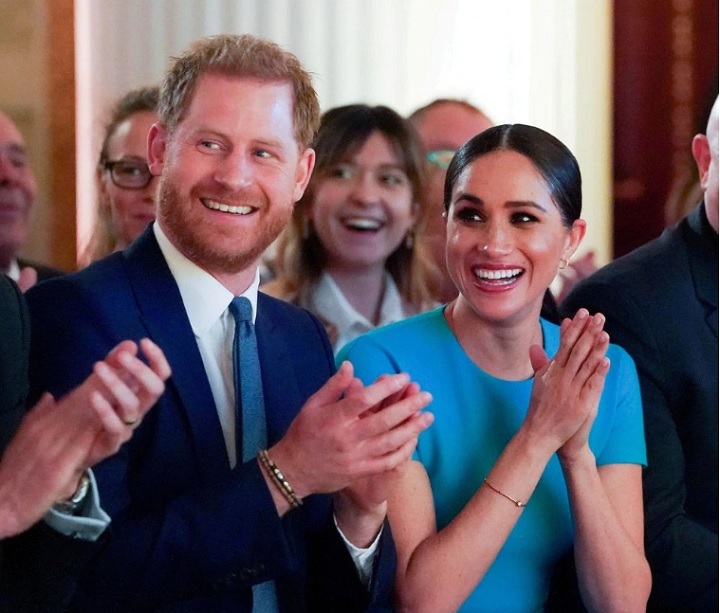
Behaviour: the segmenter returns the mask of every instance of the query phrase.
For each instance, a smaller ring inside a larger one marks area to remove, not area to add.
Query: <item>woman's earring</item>
[[[566,268],[568,264],[568,260],[564,258],[562,258],[559,263],[557,268],[561,270]]]
[[[307,240],[310,236],[311,231],[310,228],[311,223],[308,217],[305,216],[302,218],[301,229],[302,240]]]
[[[408,250],[412,250],[414,246],[414,239],[415,241],[414,233],[414,229],[410,228],[407,233],[405,237],[405,246]]]

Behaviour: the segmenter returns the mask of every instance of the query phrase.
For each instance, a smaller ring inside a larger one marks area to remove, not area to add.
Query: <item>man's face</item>
[[[29,215],[36,196],[37,187],[35,178],[28,164],[28,157],[24,139],[15,125],[7,116],[0,112],[0,268],[7,266],[25,244],[29,233]]]
[[[314,164],[314,152],[310,149],[301,152],[294,136],[292,91],[290,84],[229,77],[210,73],[200,77],[186,115],[170,135],[157,123],[151,130],[149,140],[149,163],[152,173],[161,175],[158,209],[159,222],[170,240],[184,255],[228,286],[235,285],[239,275],[248,283],[254,278],[256,261],[288,223],[294,204],[302,196]]]
[[[718,231],[718,219],[719,215],[718,206],[719,193],[718,174],[718,134],[719,124],[718,120],[720,99],[717,99],[712,108],[705,135],[698,135],[693,139],[692,150],[697,164],[701,187],[704,193],[704,200],[708,219],[713,228]]]

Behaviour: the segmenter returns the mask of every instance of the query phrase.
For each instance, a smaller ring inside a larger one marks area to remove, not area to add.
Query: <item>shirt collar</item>
[[[209,273],[198,266],[181,253],[169,240],[157,222],[153,222],[153,230],[161,251],[177,284],[195,336],[202,336],[223,314],[227,309],[234,296],[231,292]],[[256,318],[259,281],[259,272],[256,268],[255,279],[242,295],[250,300],[253,310],[253,323]]]
[[[11,260],[8,271],[5,274],[10,277],[13,281],[18,282],[20,274],[20,269],[18,261],[15,258]]]
[[[341,331],[347,330],[358,324],[368,330],[376,327],[352,307],[332,277],[327,272],[323,272],[316,286],[313,296],[314,309],[320,318],[331,322]],[[397,321],[405,317],[402,299],[390,273],[386,273],[385,282],[385,289],[380,309],[380,318],[379,325],[383,325]]]

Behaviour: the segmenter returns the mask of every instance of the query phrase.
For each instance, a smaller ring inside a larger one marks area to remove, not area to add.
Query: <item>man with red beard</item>
[[[376,610],[388,605],[394,571],[394,549],[385,517],[385,496],[391,472],[409,459],[419,433],[430,425],[433,416],[422,411],[431,399],[404,375],[387,376],[364,388],[346,363],[335,372],[333,353],[321,324],[308,313],[259,293],[258,260],[285,225],[313,170],[314,152],[309,147],[319,123],[319,104],[309,76],[295,57],[269,42],[246,35],[210,37],[193,44],[174,64],[163,83],[158,121],[148,133],[149,168],[160,177],[158,219],[127,249],[98,262],[83,271],[38,286],[27,295],[36,340],[31,353],[32,389],[63,393],[118,339],[149,337],[163,348],[174,373],[164,394],[128,444],[95,471],[103,506],[112,518],[112,533],[80,576],[73,611],[181,610],[186,611],[265,611]],[[265,418],[266,441],[247,458],[245,394],[236,394],[233,376],[233,341],[236,325],[230,310],[239,296],[247,299],[256,334]],[[236,419],[236,396],[243,399]]]

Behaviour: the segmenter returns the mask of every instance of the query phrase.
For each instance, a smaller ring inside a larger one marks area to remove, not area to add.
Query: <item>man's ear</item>
[[[295,187],[293,193],[293,201],[297,202],[302,198],[311,176],[315,163],[315,151],[311,148],[307,148],[300,156],[297,167],[295,177]]]
[[[701,186],[704,190],[706,188],[708,172],[711,161],[710,145],[707,136],[702,134],[698,134],[693,138],[692,145],[692,153],[696,163]]]
[[[151,127],[148,136],[148,166],[150,171],[153,175],[158,176],[162,173],[167,144],[167,130],[161,123],[154,123]]]

